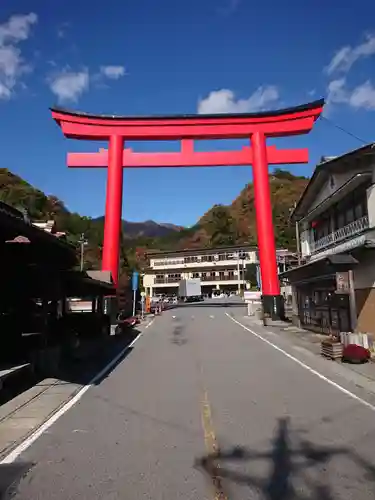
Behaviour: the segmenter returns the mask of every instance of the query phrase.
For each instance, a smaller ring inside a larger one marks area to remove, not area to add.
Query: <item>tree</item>
[[[248,264],[246,265],[245,274],[245,281],[249,283],[250,283],[251,287],[253,287],[257,286],[257,273],[256,264]]]
[[[209,212],[205,226],[210,238],[211,246],[229,246],[236,243],[236,230],[233,218],[228,207],[221,205],[215,205],[211,211]]]

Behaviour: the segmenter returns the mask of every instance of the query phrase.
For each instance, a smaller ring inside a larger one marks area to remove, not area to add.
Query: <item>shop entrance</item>
[[[340,332],[351,331],[350,311],[349,294],[336,294],[336,278],[333,274],[333,276],[311,283],[297,286],[299,318],[302,327],[319,333],[332,334],[337,334]]]

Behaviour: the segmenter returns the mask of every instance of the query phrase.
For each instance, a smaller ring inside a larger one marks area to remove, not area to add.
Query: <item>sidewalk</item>
[[[293,326],[291,323],[283,322],[277,322],[277,324],[264,326],[263,322],[247,316],[243,316],[244,324],[261,326],[261,327],[270,332],[275,333],[281,338],[287,341],[291,344],[306,350],[321,358],[321,341],[327,339],[327,335],[319,334]],[[375,382],[375,363],[373,358],[370,362],[362,364],[341,363],[340,361],[329,361],[332,363],[336,363],[366,378],[371,382]]]

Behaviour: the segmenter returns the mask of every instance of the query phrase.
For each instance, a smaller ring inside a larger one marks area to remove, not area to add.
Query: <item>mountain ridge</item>
[[[188,228],[168,223],[158,223],[152,220],[141,222],[122,221],[122,242],[120,250],[121,269],[125,271],[136,268],[141,269],[147,266],[147,250],[166,250],[221,246],[241,244],[257,245],[253,184],[248,183],[230,205],[216,204],[201,217],[194,226]],[[16,208],[26,209],[32,220],[40,220],[55,219],[59,231],[65,231],[70,242],[77,245],[83,232],[89,244],[85,249],[85,266],[89,269],[98,268],[100,264],[103,240],[104,217],[91,218],[69,211],[63,201],[52,195],[48,196],[5,168],[0,168],[0,200]],[[308,182],[308,178],[294,175],[286,170],[276,169],[269,174],[276,245],[294,250],[296,244],[294,228],[290,223],[290,212],[294,204],[300,197]]]
[[[124,219],[122,221],[122,226],[124,237],[128,239],[131,238],[144,236],[149,237],[161,237],[166,235],[173,231],[179,231],[183,229],[183,226],[180,226],[169,223],[159,223],[152,220],[140,221],[128,221]],[[104,223],[104,216],[100,216],[91,220]]]

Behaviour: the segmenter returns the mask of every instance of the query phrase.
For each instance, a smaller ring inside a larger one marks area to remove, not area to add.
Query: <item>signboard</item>
[[[137,291],[138,289],[138,285],[139,273],[136,271],[134,271],[132,275],[132,289],[133,291]]]
[[[244,298],[246,302],[250,301],[255,302],[261,301],[261,292],[259,291],[245,291],[244,294]]]
[[[261,284],[261,280],[260,267],[259,265],[256,265],[256,279],[258,288],[260,289],[262,288]]]
[[[146,296],[146,312],[149,313],[151,308],[151,300],[149,296]]]
[[[347,272],[337,272],[336,275],[336,293],[349,293],[350,286],[349,277],[349,273]]]

